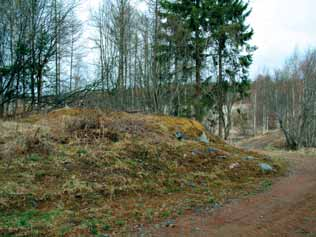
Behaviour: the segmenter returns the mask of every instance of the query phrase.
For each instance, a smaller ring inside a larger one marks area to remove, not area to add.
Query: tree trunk
[[[218,58],[218,80],[219,89],[218,94],[218,107],[219,121],[219,125],[218,129],[219,129],[218,133],[219,137],[223,137],[224,120],[223,105],[223,95],[224,97],[223,89],[224,91],[223,84],[223,65],[222,59],[223,61],[222,54],[222,50],[221,46],[219,47]]]
[[[196,81],[195,86],[195,97],[196,95],[195,102],[195,111],[196,119],[200,121],[202,120],[202,108],[200,98],[201,100],[201,70],[202,64],[201,59],[201,55],[200,42],[199,44],[200,39],[199,35],[200,33],[199,29],[196,29],[195,34],[196,37],[195,41],[195,59],[196,69],[195,73],[196,73],[195,77]]]
[[[255,90],[254,94],[254,98],[253,111],[253,133],[255,137],[256,134],[257,127],[256,129],[257,122],[256,124],[257,116],[256,118],[257,110],[257,94]]]
[[[38,70],[37,81],[37,107],[39,111],[41,109],[42,97],[42,69],[43,71],[42,66],[39,66]]]
[[[3,88],[3,78],[0,74],[0,93],[1,91],[0,96],[0,118],[4,116],[4,107],[3,98],[4,100],[3,96],[4,98],[3,93],[4,95]]]
[[[70,82],[69,86],[69,90],[72,91],[72,87],[73,71],[73,61],[74,43],[73,34],[71,34],[71,48],[70,63],[70,73],[69,84]]]
[[[158,41],[159,21],[159,14],[158,10],[159,10],[158,0],[156,0],[155,3],[155,18],[154,33],[153,52],[153,66],[152,70],[153,80],[154,89],[153,87],[154,95],[154,111],[157,112],[159,111],[158,90],[159,92],[158,83],[158,59],[157,55],[158,53]]]

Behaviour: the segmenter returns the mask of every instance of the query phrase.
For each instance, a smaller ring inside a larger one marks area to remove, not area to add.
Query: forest
[[[248,126],[252,126],[255,135],[259,125],[263,131],[276,122],[282,130],[290,147],[315,146],[315,126],[313,122],[315,96],[313,92],[315,87],[313,70],[315,53],[310,49],[304,57],[296,55],[281,69],[270,75],[260,75],[256,78],[249,78],[249,70],[256,47],[251,42],[254,31],[246,21],[251,11],[249,4],[241,0],[219,1],[149,1],[147,11],[140,10],[129,0],[114,0],[101,2],[98,8],[91,11],[89,23],[80,22],[77,10],[80,3],[74,0],[65,1],[51,0],[31,0],[29,1],[4,1],[1,7],[0,38],[0,115],[4,117],[73,105],[94,108],[164,114],[194,118],[205,123],[221,137],[228,139],[233,125],[233,107],[237,102],[244,101],[251,104],[252,111],[247,111]],[[81,39],[85,24],[89,24],[94,30],[89,40],[93,42],[93,49],[86,49]],[[88,50],[93,51],[93,61],[89,65],[81,59],[89,54]],[[88,67],[93,68],[94,76],[87,75]]]
[[[247,74],[255,47],[249,44],[253,31],[245,21],[250,12],[247,4],[240,1],[232,1],[220,3],[209,1],[198,3],[155,1],[150,1],[148,12],[137,11],[128,0],[112,1],[104,1],[97,10],[91,13],[91,24],[95,29],[95,35],[91,37],[97,51],[98,59],[95,66],[96,75],[92,80],[84,82],[84,67],[80,61],[82,53],[78,44],[82,25],[75,15],[77,3],[73,1],[14,1],[1,6],[2,15],[1,22],[1,115],[8,115],[50,107],[63,106],[89,94],[88,107],[110,108],[117,110],[131,110],[170,114],[178,116],[196,117],[200,121],[209,110],[217,111],[220,136],[224,136],[223,131],[228,129],[229,125],[224,118],[224,106],[243,97],[249,86]]]

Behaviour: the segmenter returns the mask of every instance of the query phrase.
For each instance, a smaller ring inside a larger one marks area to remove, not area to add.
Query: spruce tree
[[[246,24],[246,20],[250,13],[249,4],[241,0],[161,0],[161,4],[163,9],[163,18],[176,17],[186,29],[190,37],[187,44],[191,51],[191,56],[195,63],[195,115],[200,121],[203,115],[203,111],[201,99],[202,91],[202,69],[206,63],[207,55],[213,57],[211,68],[216,68],[217,81],[216,90],[212,92],[215,94],[217,110],[219,117],[219,135],[223,138],[223,130],[225,127],[225,116],[223,109],[225,102],[225,98],[228,91],[235,91],[241,96],[247,89],[248,69],[252,62],[252,55],[255,48],[250,45],[249,42],[253,35],[253,30]]]
[[[207,18],[208,18],[207,10],[209,7],[207,6],[208,2],[201,0],[177,0],[179,1],[162,0],[161,3],[164,13],[163,11],[164,16],[173,15],[177,17],[182,23],[186,28],[191,36],[191,38],[187,43],[192,46],[192,58],[194,59],[195,63],[195,115],[198,120],[202,120],[202,109],[200,101],[202,93],[201,86],[201,80],[202,82],[201,73],[202,69],[204,60],[205,60],[204,53],[207,48],[208,43],[207,26],[208,22]]]
[[[225,118],[223,108],[225,101],[225,96],[228,91],[232,89],[230,86],[238,87],[238,92],[241,93],[247,89],[248,69],[252,62],[252,55],[255,48],[249,44],[249,40],[253,37],[253,31],[246,22],[247,17],[250,15],[249,4],[241,0],[206,0],[210,2],[209,15],[210,13],[209,29],[212,39],[212,48],[214,52],[213,57],[215,63],[217,67],[217,99],[217,106],[219,117],[219,136],[223,138],[223,130],[225,127]]]

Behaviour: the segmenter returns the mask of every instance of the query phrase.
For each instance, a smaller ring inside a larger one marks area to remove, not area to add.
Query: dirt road
[[[291,168],[290,176],[280,178],[275,182],[270,190],[266,192],[240,200],[235,201],[209,213],[188,214],[177,219],[174,226],[162,228],[153,231],[149,236],[169,236],[174,237],[181,236],[200,237],[204,236],[225,237],[248,237],[275,236],[280,237],[284,236],[293,237],[309,237],[316,236],[316,157],[301,155],[298,153],[281,153],[290,160]]]

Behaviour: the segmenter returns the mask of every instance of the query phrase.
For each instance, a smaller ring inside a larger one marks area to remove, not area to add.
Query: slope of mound
[[[16,122],[0,122],[0,151],[0,233],[9,236],[29,236],[33,235],[44,236],[95,236],[99,234],[123,232],[140,223],[149,223],[179,215],[188,208],[204,205],[218,205],[228,198],[236,195],[250,192],[258,183],[282,172],[282,164],[262,155],[245,151],[228,145],[216,137],[206,132],[201,124],[193,120],[163,116],[120,113],[103,113],[96,110],[62,109],[43,115],[38,115]],[[270,166],[273,170],[264,172],[262,165]]]

